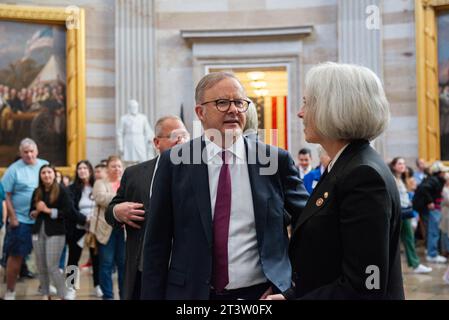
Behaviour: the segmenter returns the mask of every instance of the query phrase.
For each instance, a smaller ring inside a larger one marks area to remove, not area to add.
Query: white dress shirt
[[[229,282],[225,289],[234,289],[246,287],[262,283],[267,282],[261,266],[257,240],[254,210],[244,142],[243,138],[239,137],[235,143],[227,150],[232,156],[228,154],[232,193],[231,194],[231,212],[229,229],[228,248],[228,266]],[[222,162],[221,154],[223,149],[205,137],[206,144],[207,160],[212,215],[214,214],[220,170],[221,170]]]
[[[336,162],[340,156],[349,144],[347,144],[341,148],[337,153],[333,159],[329,162],[328,167],[328,173],[329,173]]]
[[[301,166],[299,165],[300,178],[303,179],[305,175],[309,173],[311,170],[312,172],[312,166],[310,165],[305,169]]]

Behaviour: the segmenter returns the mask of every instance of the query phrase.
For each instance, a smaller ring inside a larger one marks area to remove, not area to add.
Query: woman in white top
[[[82,160],[77,163],[74,183],[69,186],[69,187],[74,205],[76,215],[81,217],[86,222],[82,224],[72,220],[67,223],[67,239],[69,250],[68,266],[78,266],[80,258],[82,253],[83,245],[81,240],[88,230],[89,222],[94,210],[95,204],[92,193],[95,180],[95,177],[92,165],[88,160]],[[95,294],[99,297],[103,296],[101,290],[99,283],[99,269],[98,256],[92,248],[90,253],[92,262],[93,274],[93,279],[95,290]],[[76,299],[76,291],[72,288],[68,290],[67,298],[72,299]]]

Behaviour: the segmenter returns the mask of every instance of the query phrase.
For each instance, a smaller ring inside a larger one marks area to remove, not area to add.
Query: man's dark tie
[[[231,209],[231,179],[229,167],[226,155],[226,151],[223,151],[221,155],[223,160],[223,163],[220,171],[217,192],[213,223],[213,266],[212,285],[217,292],[221,292],[229,282],[228,269],[228,245],[229,225]]]

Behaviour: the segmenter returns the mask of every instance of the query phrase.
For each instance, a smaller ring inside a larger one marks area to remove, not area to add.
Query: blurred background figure
[[[316,168],[305,175],[303,181],[304,181],[304,185],[307,191],[311,194],[313,190],[318,183],[322,175],[326,169],[331,159],[327,153],[322,147],[318,147],[318,153],[320,161],[320,163]]]
[[[33,240],[33,244],[39,276],[41,292],[44,299],[50,299],[50,278],[55,285],[57,290],[57,294],[60,299],[64,299],[66,292],[65,279],[59,268],[60,257],[66,241],[66,234],[65,221],[72,213],[72,203],[67,189],[57,183],[55,168],[47,164],[42,166],[39,172],[39,186],[35,190],[32,196],[32,204],[30,210],[30,216],[36,221],[32,228]]]
[[[413,200],[413,208],[419,212],[420,218],[425,227],[426,233],[427,254],[426,259],[428,262],[437,263],[446,263],[448,258],[441,256],[438,247],[440,236],[440,231],[439,226],[441,218],[441,209],[442,191],[446,181],[446,174],[449,170],[441,161],[435,161],[429,169],[430,176],[426,177],[418,187]]]
[[[71,219],[67,221],[67,241],[69,248],[68,266],[78,266],[83,249],[82,245],[84,241],[79,242],[85,235],[87,230],[89,230],[89,223],[92,216],[95,205],[93,197],[93,188],[95,181],[94,172],[91,163],[87,160],[81,160],[76,166],[74,183],[69,186],[70,192],[74,206],[75,212],[74,216],[78,216],[79,220]],[[90,258],[92,262],[94,292],[96,296],[101,298],[103,294],[101,290],[99,279],[99,260],[98,255],[93,248],[89,247]],[[73,301],[76,297],[76,291],[74,287],[68,288],[66,298]]]
[[[124,228],[113,229],[105,220],[105,212],[109,204],[116,194],[119,187],[123,171],[123,165],[119,157],[115,156],[108,157],[107,172],[107,178],[96,180],[94,185],[92,194],[96,205],[90,224],[90,232],[94,233],[99,245],[99,279],[104,301],[114,299],[112,276],[114,268],[117,268],[118,278],[118,283],[120,299],[123,299],[123,280],[125,261],[125,241]]]
[[[303,179],[305,175],[312,171],[312,157],[311,150],[308,148],[303,148],[299,150],[297,158],[298,162],[297,165],[299,169],[300,174],[300,178]]]
[[[425,161],[421,158],[420,158],[416,160],[416,165],[417,169],[414,174],[414,177],[416,181],[417,185],[420,185],[423,180],[428,176],[428,169]]]
[[[400,198],[402,214],[401,217],[401,240],[404,246],[404,248],[408,266],[413,270],[413,272],[418,274],[423,273],[431,273],[432,268],[422,265],[416,251],[414,232],[412,224],[412,219],[414,218],[414,214],[412,206],[412,202],[409,195],[406,184],[406,177],[407,167],[404,158],[400,157],[396,157],[390,162],[390,167],[396,182]],[[409,180],[408,182],[413,188],[413,182]],[[408,178],[414,179],[413,176]]]
[[[106,164],[100,163],[95,166],[94,174],[95,176],[95,180],[99,180],[107,178],[106,167],[107,169]]]
[[[243,131],[243,135],[249,138],[250,139],[257,140],[258,138],[258,118],[257,109],[254,103],[251,100],[251,102],[246,113],[246,122]]]

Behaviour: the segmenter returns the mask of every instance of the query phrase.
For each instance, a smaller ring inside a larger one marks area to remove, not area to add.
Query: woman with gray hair
[[[251,101],[249,105],[248,109],[246,113],[246,121],[245,126],[243,130],[243,135],[251,139],[257,140],[258,132],[258,117],[256,105]]]
[[[373,72],[365,67],[327,62],[314,67],[307,73],[303,103],[298,115],[303,121],[306,142],[320,144],[329,155],[331,160],[294,227],[290,245],[290,256],[294,273],[295,289],[281,295],[270,296],[271,299],[296,298],[307,299],[404,299],[399,243],[401,207],[397,188],[391,172],[377,152],[368,143],[381,134],[387,126],[389,119],[389,106],[381,82]]]

